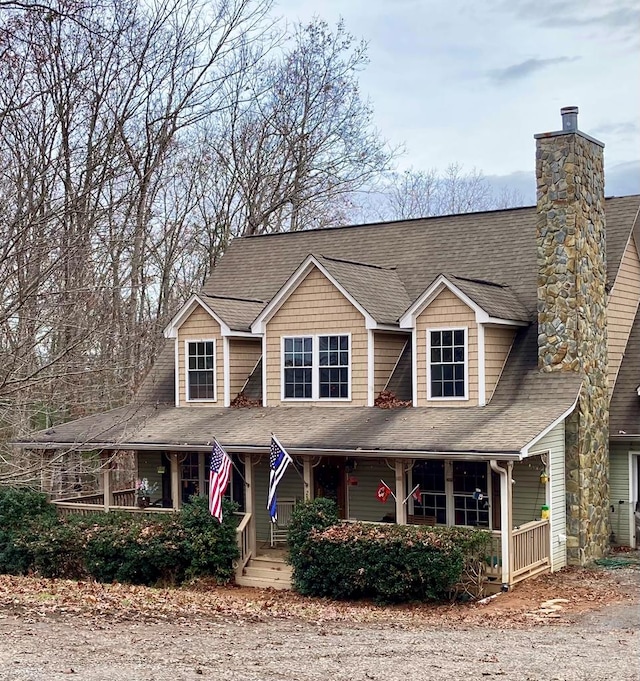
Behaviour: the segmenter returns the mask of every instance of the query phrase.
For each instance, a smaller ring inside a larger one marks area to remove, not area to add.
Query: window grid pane
[[[313,343],[311,337],[284,338],[284,397],[291,399],[312,399],[312,374],[313,352]]]
[[[455,525],[463,525],[489,527],[488,477],[487,464],[482,462],[453,462],[453,487],[455,518]],[[483,496],[482,500],[474,499],[473,495],[476,490],[480,490]]]
[[[414,515],[435,517],[437,524],[446,524],[445,466],[443,461],[437,460],[430,460],[417,463],[413,466],[412,477],[412,483],[420,485],[421,496],[420,501],[414,501]]]
[[[188,342],[187,346],[188,352],[188,394],[190,400],[205,399],[211,400],[215,398],[214,367],[214,341],[199,341],[197,342]]]
[[[445,397],[456,398],[465,396],[465,382],[464,378],[465,370],[465,334],[463,330],[447,331],[430,331],[431,346],[430,351],[430,377],[431,397]]]
[[[345,399],[349,397],[349,336],[341,336],[319,336],[319,343],[319,397],[325,399],[335,399],[340,398]]]

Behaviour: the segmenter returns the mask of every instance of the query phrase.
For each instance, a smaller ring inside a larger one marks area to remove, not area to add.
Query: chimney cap
[[[562,107],[560,111],[562,119],[562,128],[564,132],[576,132],[578,129],[577,119],[579,110],[577,106],[565,106],[567,107]]]

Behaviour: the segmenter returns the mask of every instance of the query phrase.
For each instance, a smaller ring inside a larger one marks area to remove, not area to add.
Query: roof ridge
[[[458,275],[451,275],[456,279],[473,283],[477,283],[504,289],[510,288],[508,284],[501,283],[495,282],[488,280],[470,277],[466,277]]]
[[[319,255],[325,260],[335,262],[349,264],[359,266],[372,268],[382,270],[395,270],[397,269],[395,265],[391,266],[386,266],[356,261],[339,258],[332,256]]]
[[[267,301],[256,299],[247,298],[232,296],[213,294],[204,293],[205,296],[209,298],[224,300],[230,300],[242,302],[248,302],[261,304],[265,304]]]

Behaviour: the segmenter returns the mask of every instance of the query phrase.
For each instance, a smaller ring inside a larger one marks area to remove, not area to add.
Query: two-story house
[[[603,555],[612,541],[634,545],[633,506],[638,497],[638,456],[640,452],[640,196],[604,199],[603,145],[577,129],[577,108],[563,108],[561,131],[536,135],[537,207],[249,237],[234,240],[204,287],[179,310],[165,330],[165,344],[134,405],[58,426],[17,444],[42,449],[71,446],[136,452],[139,474],[157,484],[158,512],[177,508],[192,493],[206,494],[209,453],[214,436],[235,458],[232,495],[241,504],[239,582],[271,535],[266,506],[270,439],[274,432],[294,459],[278,488],[280,499],[335,498],[343,519],[484,527],[495,537],[488,571],[498,584],[512,585],[525,577]],[[99,499],[107,509],[125,504],[112,489],[107,466]],[[382,503],[377,492],[382,481],[394,492]],[[82,508],[82,498],[58,504],[62,509]]]

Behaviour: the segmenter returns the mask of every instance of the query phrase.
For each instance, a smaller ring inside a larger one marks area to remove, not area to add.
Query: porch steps
[[[260,588],[291,589],[291,582],[292,568],[281,559],[261,556],[255,558],[251,558],[244,570],[242,575],[237,575],[235,580],[237,585]]]

